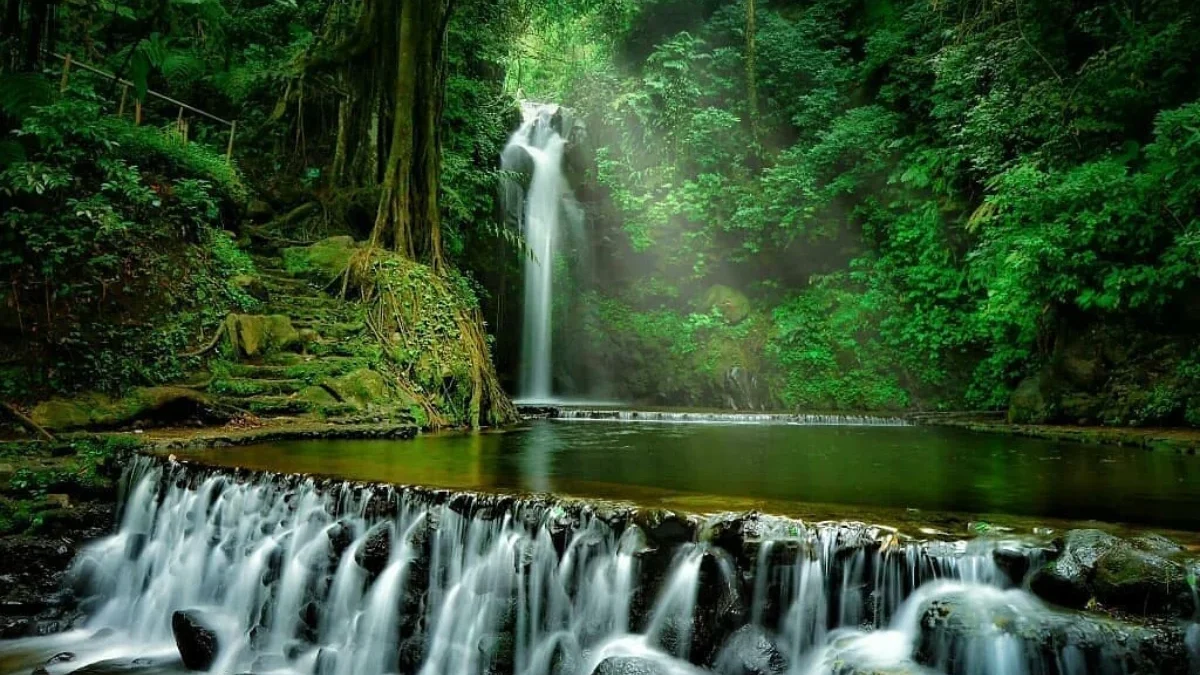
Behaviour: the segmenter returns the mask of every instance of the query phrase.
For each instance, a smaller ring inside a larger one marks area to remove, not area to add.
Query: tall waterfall
[[[812,525],[754,514],[702,518],[540,497],[489,496],[207,469],[140,457],[127,478],[131,486],[118,533],[89,547],[76,562],[76,587],[84,590],[89,619],[73,633],[0,645],[0,672],[27,673],[44,663],[49,675],[69,673],[97,662],[175,668],[182,616],[209,631],[210,673],[293,673],[299,675],[548,675],[695,674],[844,675],[858,673],[948,673],[952,675],[1069,675],[1185,672],[1184,626],[1132,627],[1049,609],[1021,588],[1023,570],[1040,565],[1040,550],[1014,541],[916,542],[885,528],[839,523]],[[126,672],[118,667],[79,672]]]
[[[572,222],[578,227],[578,217],[572,218],[573,198],[563,170],[563,160],[566,143],[563,132],[570,133],[565,112],[557,106],[525,102],[522,106],[524,121],[502,152],[501,165],[503,170],[529,175],[528,188],[523,190],[518,182],[512,181],[505,188],[506,209],[518,223],[528,249],[524,265],[524,311],[518,387],[518,397],[524,400],[547,401],[553,398],[552,386],[554,263],[564,239],[564,226]]]

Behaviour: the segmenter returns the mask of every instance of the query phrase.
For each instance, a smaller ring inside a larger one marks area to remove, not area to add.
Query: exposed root
[[[419,296],[417,286],[391,283],[389,273],[396,270],[391,266],[416,265],[378,247],[366,246],[353,256],[342,279],[343,293],[356,292],[367,306],[367,326],[389,354],[397,342],[408,345],[414,345],[414,324],[419,324],[426,300]],[[449,308],[467,358],[470,381],[470,395],[465,420],[472,428],[509,423],[519,418],[516,407],[502,389],[494,369],[478,310],[461,302],[453,302]],[[414,390],[411,384],[413,377],[395,377],[395,385],[421,404],[431,426],[447,426],[450,422],[427,393]],[[441,274],[431,273],[428,279],[438,298],[454,298],[455,294]]]
[[[0,402],[0,406],[12,417],[23,426],[41,436],[44,440],[53,442],[57,439],[47,430],[7,402]]]

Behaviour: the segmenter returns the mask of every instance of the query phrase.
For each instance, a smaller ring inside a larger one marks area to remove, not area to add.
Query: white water
[[[517,217],[529,254],[525,256],[524,293],[524,310],[521,357],[518,386],[518,398],[531,401],[546,401],[552,398],[552,366],[553,334],[552,327],[554,264],[564,237],[562,228],[568,206],[564,199],[571,193],[562,166],[566,141],[553,123],[559,107],[525,102],[523,106],[524,122],[511,138],[501,157],[501,169],[531,174],[528,190],[521,191],[519,185],[511,184],[506,187],[506,207]]]
[[[1122,660],[1122,637],[1099,643],[1075,632],[1072,615],[1053,612],[1011,582],[994,561],[993,550],[1020,542],[907,543],[890,530],[849,523],[807,524],[759,515],[699,522],[696,535],[664,535],[660,525],[644,531],[628,507],[599,508],[575,502],[504,498],[369,486],[266,474],[247,479],[141,458],[135,465],[121,526],[116,535],[91,545],[76,563],[76,572],[95,599],[85,631],[19,642],[14,648],[43,655],[69,649],[77,658],[46,667],[51,675],[67,673],[100,659],[150,657],[169,660],[174,651],[170,616],[177,610],[200,609],[223,645],[211,671],[335,675],[403,673],[426,675],[590,675],[607,659],[634,656],[664,675],[701,673],[695,662],[736,674],[744,653],[733,651],[735,630],[761,631],[777,646],[781,675],[828,675],[865,672],[944,672],[959,675],[1080,675],[1139,672]],[[926,635],[922,622],[933,602],[953,601],[968,633]],[[1070,625],[1049,653],[1026,642],[1021,629],[1039,621]],[[921,645],[933,645],[922,666],[916,665]],[[101,628],[112,632],[102,640],[87,637]],[[0,643],[0,665],[12,647]]]

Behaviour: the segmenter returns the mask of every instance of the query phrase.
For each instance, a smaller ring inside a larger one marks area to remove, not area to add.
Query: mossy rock
[[[38,424],[52,431],[65,431],[83,429],[119,427],[137,421],[154,418],[158,418],[164,421],[177,420],[201,414],[207,417],[212,415],[210,401],[205,395],[195,390],[178,387],[147,387],[132,390],[127,396],[115,398],[99,393],[92,393],[69,399],[58,398],[45,401],[34,408],[30,416]]]
[[[1011,396],[1008,414],[1008,422],[1014,424],[1038,424],[1047,422],[1053,416],[1053,405],[1045,381],[1047,372],[1029,377],[1021,382]]]
[[[335,405],[339,403],[338,399],[329,390],[324,387],[314,385],[305,388],[297,394],[297,398],[317,406],[328,406]]]
[[[250,358],[260,357],[270,353],[285,351],[301,344],[300,332],[293,326],[289,317],[282,315],[261,315],[233,314],[226,318],[226,328],[228,336],[238,354]]]
[[[351,236],[336,236],[319,241],[309,246],[288,248],[283,251],[284,266],[288,273],[312,277],[326,283],[338,278],[345,272],[353,256],[360,248]]]
[[[329,379],[322,384],[333,393],[340,401],[353,404],[363,408],[384,403],[390,401],[394,398],[389,385],[384,376],[377,371],[366,368],[360,368],[339,377]]]
[[[706,293],[704,299],[704,306],[706,310],[718,309],[725,321],[732,325],[740,323],[748,317],[752,309],[751,302],[746,295],[728,286],[722,285],[714,285]]]

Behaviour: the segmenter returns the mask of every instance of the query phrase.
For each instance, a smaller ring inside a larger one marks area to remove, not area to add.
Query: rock
[[[383,403],[391,399],[389,386],[382,374],[373,370],[362,368],[336,378],[332,378],[323,382],[323,386],[334,394],[338,400],[365,408]]]
[[[1046,422],[1053,416],[1053,412],[1046,384],[1049,371],[1043,371],[1021,381],[1011,396],[1007,417],[1009,424],[1037,424]]]
[[[338,650],[328,647],[322,647],[318,651],[315,661],[313,675],[334,675],[337,670]]]
[[[69,495],[60,493],[46,494],[45,503],[49,506],[60,508],[69,508],[71,501]]]
[[[372,531],[356,554],[356,562],[374,577],[380,574],[387,566],[390,559],[391,545],[391,527],[377,527]]]
[[[928,603],[921,617],[921,633],[918,641],[917,661],[952,675],[969,675],[982,672],[995,672],[997,655],[1003,654],[1009,672],[1040,673],[1112,673],[1111,664],[1122,664],[1119,673],[1188,673],[1188,656],[1182,627],[1175,625],[1140,625],[1118,621],[1095,615],[1056,610],[1045,607],[1020,590],[970,589],[943,595]],[[1063,663],[1070,664],[1070,670],[1057,670]]]
[[[189,670],[206,671],[212,666],[220,647],[216,633],[208,625],[202,613],[195,610],[177,611],[172,615],[172,629],[183,663]]]
[[[253,199],[248,204],[246,213],[248,218],[255,223],[265,223],[271,220],[274,216],[274,210],[270,204],[264,200],[260,199]]]
[[[1091,582],[1097,561],[1107,552],[1126,545],[1120,539],[1099,530],[1070,530],[1054,544],[1059,552],[1058,557],[1035,572],[1030,582],[1031,590],[1039,596],[1049,601],[1066,607],[1083,608],[1092,597]]]
[[[1192,592],[1187,582],[1187,573],[1183,566],[1153,553],[1122,546],[1107,552],[1097,560],[1093,582],[1095,597],[1104,605],[1140,614],[1168,613],[1190,618],[1195,610]]]
[[[296,397],[300,400],[320,406],[336,405],[339,401],[327,388],[320,386],[308,386],[298,392]]]
[[[713,670],[721,675],[777,675],[788,670],[788,660],[779,647],[774,637],[763,628],[752,625],[746,625],[734,632],[727,640],[712,664]]]
[[[122,658],[110,659],[92,663],[79,669],[70,671],[69,675],[120,675],[130,673],[153,673],[170,672],[166,669],[172,663],[164,660],[143,657],[134,659]]]
[[[162,386],[137,388],[124,397],[116,398],[97,393],[86,394],[69,399],[56,398],[40,403],[29,415],[38,424],[52,431],[66,431],[84,429],[104,429],[124,426],[139,421],[150,420],[166,422],[196,417],[217,419],[207,396],[195,390],[181,387]]]
[[[76,654],[72,652],[61,652],[49,658],[44,664],[47,665],[71,662],[76,658]]]
[[[1132,538],[1128,541],[1133,547],[1139,550],[1157,554],[1163,556],[1168,556],[1182,552],[1186,550],[1183,546],[1167,538],[1155,533],[1143,533]]]
[[[360,249],[357,243],[350,236],[339,236],[325,239],[305,247],[291,247],[282,251],[285,267],[289,273],[310,276],[324,283],[328,283],[340,277],[347,269],[352,258]]]
[[[229,280],[230,285],[242,291],[247,295],[260,301],[267,301],[271,294],[261,278],[254,275],[242,274],[236,275]]]
[[[627,656],[628,657],[611,657],[603,660],[593,671],[593,675],[672,675],[675,671],[666,664],[648,658]]]
[[[746,295],[728,286],[718,284],[709,288],[704,297],[703,306],[706,310],[718,309],[726,322],[732,325],[740,323],[749,316],[751,309],[751,303]]]
[[[1001,547],[994,550],[992,556],[995,563],[1015,584],[1020,585],[1024,579],[1030,568],[1030,561],[1025,551],[1017,548]]]
[[[640,509],[633,515],[633,521],[646,535],[649,542],[655,546],[671,548],[693,540],[695,536],[695,527],[694,523],[674,512],[660,509]]]
[[[225,325],[227,336],[239,355],[252,358],[287,350],[300,344],[299,332],[292,324],[290,318],[284,315],[263,315],[231,314],[226,318]]]

